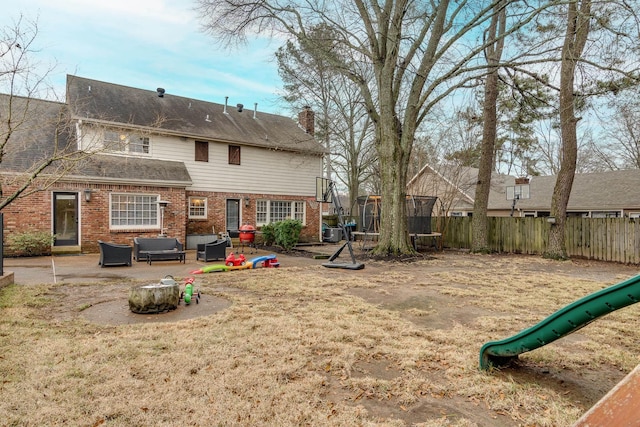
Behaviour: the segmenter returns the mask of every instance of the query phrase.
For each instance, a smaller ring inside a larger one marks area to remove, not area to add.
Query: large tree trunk
[[[487,218],[487,211],[492,172],[494,167],[495,144],[497,133],[497,117],[498,79],[499,64],[501,59],[504,41],[503,35],[505,30],[506,20],[506,10],[503,6],[504,1],[495,5],[494,13],[487,35],[492,44],[486,48],[486,57],[488,65],[488,74],[485,80],[483,114],[483,135],[481,147],[481,156],[475,195],[472,223],[472,244],[471,251],[476,252],[489,252]]]
[[[567,255],[564,237],[565,229],[567,208],[576,169],[577,153],[577,134],[576,129],[578,120],[575,116],[574,95],[574,83],[576,66],[581,56],[588,37],[591,0],[574,0],[568,5],[567,22],[567,28],[562,53],[560,91],[559,99],[562,146],[562,156],[560,168],[554,189],[551,207],[551,216],[555,218],[549,233],[549,242],[544,257],[556,259],[566,259]]]
[[[409,241],[406,212],[406,196],[407,170],[409,162],[410,148],[402,138],[402,125],[396,117],[380,124],[378,133],[380,140],[376,143],[380,163],[382,190],[381,195],[382,202],[379,241],[372,253],[378,255],[399,255],[412,253],[413,249]]]
[[[497,69],[489,74],[485,81],[485,98],[483,112],[483,137],[481,147],[481,159],[476,186],[473,215],[472,220],[472,252],[489,252],[487,218],[487,213],[488,203],[494,160],[494,153],[496,133],[496,103],[498,92],[497,86],[498,78]]]

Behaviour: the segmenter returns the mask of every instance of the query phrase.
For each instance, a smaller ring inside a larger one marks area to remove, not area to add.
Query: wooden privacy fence
[[[569,217],[566,222],[565,239],[567,254],[571,257],[575,257],[632,264],[640,264],[640,219],[618,218],[589,218]],[[544,218],[488,217],[488,227],[489,247],[496,252],[531,254],[541,255],[547,247],[548,235],[551,224]],[[434,230],[442,230],[444,247],[470,249],[472,240],[471,217],[450,217],[446,218],[435,218]],[[443,231],[443,223],[447,224]]]

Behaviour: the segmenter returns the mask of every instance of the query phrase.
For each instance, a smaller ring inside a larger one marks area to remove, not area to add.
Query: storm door
[[[240,200],[236,199],[228,199],[226,202],[226,227],[227,231],[232,232],[236,232],[239,230],[240,222]]]
[[[53,207],[54,227],[53,232],[55,236],[54,246],[74,246],[78,245],[78,193],[53,193]]]

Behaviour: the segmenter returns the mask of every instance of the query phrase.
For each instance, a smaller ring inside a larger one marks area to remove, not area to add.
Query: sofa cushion
[[[173,238],[140,238],[136,240],[140,247],[140,251],[151,251],[170,250],[174,250],[178,248],[177,239]]]
[[[183,251],[183,245],[175,238],[140,238],[136,237],[134,240],[134,258],[138,261],[145,260],[148,252],[166,251],[166,256],[160,258],[171,259],[176,259],[181,255],[177,254],[172,254],[172,252]]]

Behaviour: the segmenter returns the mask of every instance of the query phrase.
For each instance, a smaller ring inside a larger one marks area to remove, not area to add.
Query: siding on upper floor
[[[150,151],[148,155],[136,154],[131,156],[178,162],[183,162],[189,173],[192,183],[187,190],[200,191],[255,193],[266,194],[288,194],[294,196],[315,196],[315,178],[322,175],[322,158],[318,155],[281,151],[249,146],[241,146],[241,165],[228,164],[228,143],[209,142],[209,162],[195,161],[195,141],[191,139],[159,135],[148,135],[150,139]],[[84,127],[82,134],[83,144],[94,144],[100,140],[100,128]]]

